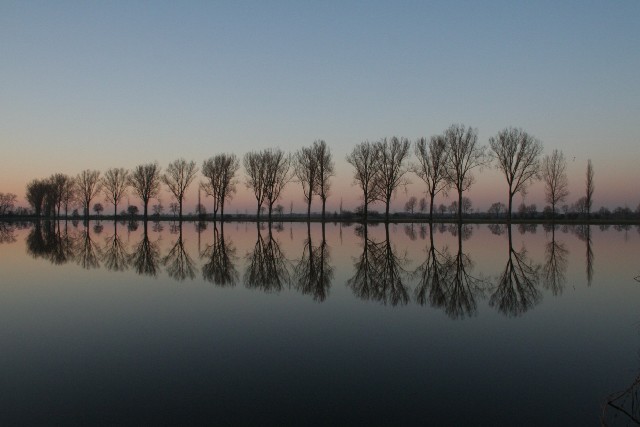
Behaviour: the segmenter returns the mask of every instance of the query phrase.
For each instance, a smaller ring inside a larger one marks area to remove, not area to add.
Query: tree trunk
[[[507,219],[508,217],[508,222],[511,222],[512,216],[512,201],[513,195],[510,190],[509,195],[508,208],[508,212]]]
[[[458,191],[458,220],[461,221],[462,221],[462,191]]]
[[[179,221],[182,221],[182,210],[183,206],[182,205],[183,203],[182,198],[179,198]]]
[[[385,216],[385,220],[388,224],[389,218],[389,213],[390,197],[387,197],[386,199]]]
[[[430,224],[433,220],[433,208],[434,198],[434,194],[431,194],[430,197],[430,202],[429,219]]]
[[[309,198],[308,201],[307,217],[308,221],[310,220],[310,216],[311,202],[311,198]]]
[[[144,215],[143,215],[145,223],[146,223],[148,216],[148,199],[144,201]]]

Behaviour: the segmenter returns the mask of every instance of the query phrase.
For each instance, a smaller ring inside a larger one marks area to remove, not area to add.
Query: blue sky
[[[586,159],[592,157],[596,171],[596,204],[636,206],[640,199],[637,189],[640,139],[637,123],[640,112],[640,32],[637,26],[640,2],[335,2],[69,2],[1,1],[0,14],[0,143],[10,162],[0,170],[0,191],[22,192],[27,181],[56,172],[75,174],[85,168],[104,170],[114,166],[130,167],[157,159],[163,166],[179,156],[199,162],[223,150],[243,155],[247,150],[278,146],[290,152],[321,138],[333,149],[338,168],[334,197],[352,200],[351,173],[343,158],[360,141],[398,135],[414,139],[439,133],[454,122],[478,127],[481,143],[508,125],[522,127],[542,140],[547,152],[561,148],[570,160],[571,202],[581,196]],[[495,188],[502,183],[496,171],[483,171],[469,195],[481,209],[507,196]],[[527,199],[542,205],[542,185],[534,185]],[[302,208],[302,196],[292,187],[283,204],[292,200]],[[235,208],[250,204],[250,195],[241,188]],[[420,195],[417,184],[407,192]],[[403,193],[396,203],[407,200]]]

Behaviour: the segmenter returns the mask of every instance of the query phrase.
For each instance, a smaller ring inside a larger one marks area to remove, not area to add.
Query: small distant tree
[[[469,198],[465,197],[463,197],[462,200],[462,211],[464,215],[472,213],[473,209],[472,206],[472,202]]]
[[[161,200],[158,200],[158,203],[153,205],[152,208],[154,215],[159,216],[163,213],[164,209],[164,207]]]
[[[451,215],[454,215],[457,211],[458,213],[458,206],[459,206],[457,201],[454,201],[449,205],[448,210]]]
[[[585,204],[586,214],[589,219],[591,210],[593,204],[594,182],[594,172],[592,163],[591,159],[588,159],[586,174],[586,189]]]
[[[128,214],[132,217],[138,214],[139,210],[139,208],[135,205],[129,205],[127,208],[127,210]]]
[[[447,207],[445,204],[441,203],[438,207],[438,210],[441,216],[445,216],[444,215],[447,211],[448,208]]]
[[[488,210],[488,213],[498,218],[502,215],[502,213],[506,212],[506,207],[505,203],[497,202],[492,204]]]
[[[410,213],[413,215],[417,203],[417,199],[415,196],[411,196],[405,204],[405,211]]]
[[[101,214],[104,210],[104,206],[100,203],[95,203],[93,207],[94,212],[99,216],[101,215]]]
[[[169,164],[165,173],[162,177],[162,181],[166,184],[169,190],[175,197],[179,205],[179,219],[182,220],[183,204],[186,190],[196,177],[198,170],[194,161],[188,162],[184,159],[180,158]]]
[[[427,201],[424,197],[420,199],[419,204],[419,210],[423,215],[427,208]]]
[[[281,219],[284,211],[284,207],[280,204],[278,204],[274,209],[274,211]]]
[[[173,203],[170,203],[169,208],[170,211],[173,215],[175,217],[179,210],[179,204],[175,202],[171,202]]]
[[[17,200],[17,195],[10,193],[0,193],[0,215],[5,215],[13,210]]]
[[[572,209],[574,212],[582,216],[588,215],[587,198],[588,197],[584,196],[580,198],[573,204]]]

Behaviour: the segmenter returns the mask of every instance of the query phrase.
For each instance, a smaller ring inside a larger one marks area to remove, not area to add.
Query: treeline
[[[384,219],[388,221],[391,200],[398,188],[407,185],[409,175],[414,174],[423,181],[427,198],[420,200],[420,210],[425,211],[428,205],[428,217],[431,221],[437,212],[453,209],[457,220],[470,211],[471,201],[462,195],[477,181],[474,172],[491,166],[502,172],[506,182],[508,204],[494,203],[487,213],[512,220],[513,198],[518,193],[524,195],[534,182],[541,180],[544,186],[546,206],[542,209],[547,217],[556,218],[562,204],[569,196],[566,159],[562,151],[556,149],[544,156],[541,141],[519,128],[506,128],[488,140],[488,145],[480,145],[475,128],[454,124],[441,134],[419,139],[412,143],[406,138],[392,137],[373,142],[365,141],[355,146],[345,159],[353,168],[353,179],[361,193],[362,205],[356,210],[366,221],[369,216],[369,206],[376,201],[385,205]],[[334,158],[325,141],[318,141],[293,153],[286,153],[279,148],[248,152],[240,159],[234,154],[218,154],[204,161],[199,169],[194,161],[175,160],[163,171],[157,162],[138,165],[132,170],[113,168],[106,171],[86,170],[74,177],[59,173],[44,179],[35,179],[26,186],[26,198],[32,210],[21,209],[14,211],[16,195],[0,193],[0,214],[15,213],[30,213],[40,217],[69,216],[69,209],[81,209],[84,216],[89,217],[91,203],[102,193],[105,202],[113,206],[113,216],[118,217],[118,205],[128,193],[140,198],[143,208],[143,218],[148,219],[150,200],[159,200],[151,208],[156,216],[162,215],[165,208],[160,201],[159,196],[163,184],[176,200],[168,207],[182,219],[185,194],[200,172],[203,180],[199,184],[200,189],[213,199],[213,218],[224,215],[225,203],[233,198],[240,180],[239,172],[242,162],[245,186],[253,192],[256,202],[256,216],[258,220],[265,209],[270,221],[274,211],[282,212],[281,206],[276,204],[287,185],[294,183],[301,186],[309,218],[313,199],[317,195],[322,203],[322,220],[326,214],[326,202],[331,193],[331,179],[335,174]],[[588,219],[592,213],[594,186],[594,169],[590,159],[586,168],[584,195],[572,207]],[[450,192],[458,196],[450,207],[436,206],[434,200],[438,193],[446,197]],[[405,210],[413,212],[417,203],[415,197],[408,200]],[[195,212],[200,215],[207,212],[199,199]],[[98,215],[105,209],[102,203],[94,203],[93,208]],[[131,206],[120,214],[137,214],[137,206]],[[519,211],[530,209],[521,205]]]

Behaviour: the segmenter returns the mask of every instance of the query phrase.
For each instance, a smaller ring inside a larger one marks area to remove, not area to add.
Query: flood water
[[[289,223],[258,226],[254,223],[136,223],[91,222],[87,224],[64,222],[0,223],[0,424],[194,424],[553,425],[627,425],[640,413],[636,379],[640,371],[640,282],[640,232],[634,227],[516,225],[512,226],[416,224],[363,225]]]

